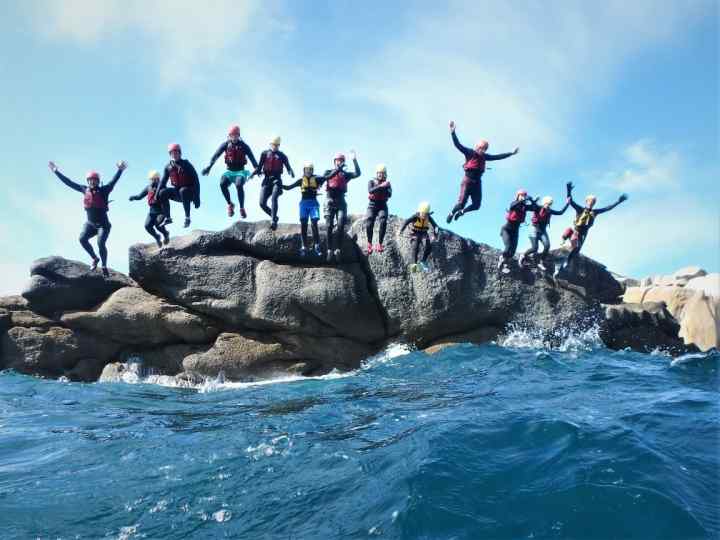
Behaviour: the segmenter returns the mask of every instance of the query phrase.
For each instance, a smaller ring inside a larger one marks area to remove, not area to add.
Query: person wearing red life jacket
[[[117,163],[117,170],[113,178],[108,184],[100,185],[100,175],[95,171],[89,171],[86,175],[87,185],[82,185],[71,180],[60,172],[56,164],[50,160],[49,165],[50,169],[65,185],[83,194],[83,206],[86,212],[86,222],[83,227],[79,240],[82,246],[92,259],[91,269],[95,270],[101,261],[103,276],[109,276],[107,265],[108,254],[106,245],[111,229],[111,224],[108,218],[109,202],[109,196],[127,166],[126,162],[122,161]],[[97,256],[89,240],[96,236],[98,237],[97,244],[100,257]]]
[[[232,183],[236,186],[240,216],[244,219],[247,215],[244,205],[245,196],[244,185],[250,173],[244,169],[248,159],[255,170],[258,164],[250,147],[240,137],[240,126],[232,125],[228,132],[228,139],[221,144],[211,158],[209,165],[201,171],[203,176],[207,176],[218,158],[223,154],[227,169],[221,176],[220,187],[227,204],[228,217],[233,217],[235,207],[232,202],[228,188]]]
[[[456,135],[456,125],[452,120],[449,125],[453,144],[466,157],[463,167],[465,174],[461,184],[460,194],[457,202],[447,217],[447,223],[458,219],[467,212],[478,210],[481,206],[482,196],[482,176],[485,170],[487,161],[501,160],[516,155],[520,149],[516,147],[512,152],[492,155],[487,153],[489,143],[485,140],[479,141],[473,149],[463,146]],[[467,205],[468,199],[472,201],[470,205]]]
[[[278,135],[270,140],[270,148],[262,152],[257,166],[251,177],[263,173],[264,175],[261,185],[260,202],[260,207],[267,215],[271,217],[271,229],[276,231],[278,220],[278,200],[283,192],[282,175],[285,168],[293,179],[294,173],[287,157],[284,153],[279,150],[281,139]],[[267,202],[270,198],[272,207],[268,207]]]
[[[169,233],[164,225],[165,217],[162,211],[163,203],[159,195],[160,189],[160,175],[158,171],[152,170],[148,175],[149,184],[137,195],[129,197],[129,201],[134,201],[146,199],[149,209],[144,226],[146,231],[153,237],[157,244],[158,248],[169,243]],[[157,234],[156,230],[162,234],[162,238]]]
[[[568,268],[572,261],[576,258],[585,242],[587,235],[597,216],[613,209],[629,198],[625,193],[621,194],[616,202],[604,208],[594,208],[598,198],[594,195],[586,196],[584,207],[576,203],[572,198],[573,183],[567,183],[567,195],[570,200],[570,204],[576,212],[576,216],[573,224],[573,228],[566,229],[562,236],[563,244],[569,241],[571,248],[568,255],[561,265],[556,266],[555,277],[562,271]]]
[[[368,182],[368,190],[369,202],[366,217],[366,227],[367,243],[366,254],[369,255],[374,251],[381,254],[385,250],[383,245],[386,231],[388,214],[387,202],[392,195],[392,188],[390,183],[387,178],[387,169],[385,165],[379,164],[376,169],[376,177]],[[372,242],[373,238],[373,231],[376,219],[379,221],[379,229],[378,244],[373,246]]]
[[[344,154],[338,153],[333,160],[334,168],[328,170],[324,173],[326,189],[325,218],[326,222],[328,242],[327,262],[331,263],[335,259],[340,263],[342,242],[347,216],[347,203],[345,197],[348,183],[362,174],[360,170],[355,152],[351,150],[350,154],[354,165],[354,172],[350,172],[345,169],[346,162]]]
[[[524,189],[517,190],[515,199],[511,203],[506,215],[506,222],[501,229],[501,235],[505,248],[499,260],[498,267],[503,273],[509,273],[510,269],[508,265],[509,261],[513,258],[516,252],[518,243],[520,226],[524,223],[527,212],[535,206],[537,201],[532,200]]]
[[[190,206],[192,202],[196,208],[200,208],[200,187],[198,175],[193,165],[187,160],[182,158],[182,151],[180,145],[172,142],[168,147],[168,152],[170,156],[170,161],[165,167],[160,184],[160,194],[163,204],[163,213],[166,225],[172,223],[169,201],[181,202],[185,213],[184,227],[188,228],[191,222],[190,215]],[[169,180],[172,187],[166,187]]]
[[[530,210],[534,212],[531,221],[532,225],[529,237],[531,245],[520,258],[519,265],[523,266],[525,260],[536,256],[538,251],[539,243],[543,243],[543,250],[537,263],[538,267],[543,271],[547,269],[545,264],[550,248],[550,241],[547,231],[552,215],[563,215],[569,206],[571,198],[567,197],[565,206],[559,211],[551,208],[553,201],[553,197],[547,196],[542,199],[542,205],[538,205],[534,203]]]

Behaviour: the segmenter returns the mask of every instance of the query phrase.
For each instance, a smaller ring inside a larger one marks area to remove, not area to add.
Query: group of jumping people
[[[326,197],[324,213],[327,229],[327,263],[340,262],[342,241],[347,221],[347,203],[345,197],[349,182],[361,175],[355,151],[350,153],[354,170],[347,170],[345,154],[335,154],[332,168],[316,176],[313,163],[305,162],[301,178],[290,184],[283,184],[282,176],[285,171],[294,179],[295,174],[286,155],[280,151],[281,137],[272,137],[268,148],[256,159],[250,146],[241,138],[239,126],[233,125],[201,174],[208,176],[216,161],[224,155],[226,169],[221,175],[220,188],[227,205],[228,217],[234,217],[235,209],[229,187],[235,185],[239,215],[246,218],[244,185],[253,177],[262,176],[260,191],[260,207],[271,219],[270,229],[276,230],[278,222],[278,200],[284,191],[300,188],[301,256],[322,256],[318,223],[320,219],[319,191],[324,185]],[[505,248],[497,266],[504,273],[508,273],[517,249],[520,227],[525,221],[527,212],[533,212],[530,238],[531,246],[519,259],[520,266],[533,262],[544,271],[551,243],[547,231],[552,215],[562,215],[570,205],[577,212],[573,227],[566,229],[562,236],[564,244],[569,244],[569,254],[555,272],[565,269],[578,254],[597,216],[612,209],[628,198],[624,194],[611,206],[595,209],[596,197],[588,194],[582,207],[572,199],[573,183],[566,184],[566,203],[561,210],[552,209],[553,197],[532,198],[521,188],[510,204],[501,233]],[[144,227],[160,248],[169,243],[170,236],[166,226],[172,223],[170,201],[183,203],[185,228],[191,225],[191,207],[200,207],[200,182],[195,167],[184,158],[179,143],[168,145],[170,160],[161,174],[154,170],[149,173],[147,186],[138,194],[130,197],[131,201],[146,199],[149,208]],[[86,173],[86,186],[72,181],[51,160],[48,167],[63,183],[82,194],[87,219],[80,236],[80,243],[92,259],[93,271],[100,263],[103,274],[107,276],[107,240],[112,227],[108,218],[109,197],[127,166],[124,161],[118,162],[116,173],[110,182],[103,185],[96,170]],[[464,174],[457,203],[447,216],[447,224],[480,207],[482,200],[482,179],[487,161],[502,160],[517,154],[520,148],[501,154],[487,154],[489,143],[483,139],[472,148],[464,147],[457,138],[455,122],[449,123],[453,145],[464,155]],[[388,215],[388,201],[393,194],[385,165],[379,164],[368,184],[368,207],[366,217],[367,255],[383,252]],[[416,212],[402,223],[401,234],[410,225],[414,256],[410,271],[428,270],[427,261],[432,249],[432,240],[439,238],[439,227],[433,218],[429,202],[421,202]],[[97,235],[98,255],[88,241]],[[378,225],[377,243],[373,244],[376,221]],[[312,233],[312,245],[308,237],[308,224]],[[539,242],[543,244],[543,251],[538,255]],[[250,161],[252,172],[245,168]]]

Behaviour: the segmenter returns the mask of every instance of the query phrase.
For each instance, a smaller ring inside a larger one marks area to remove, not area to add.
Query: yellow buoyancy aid
[[[413,224],[413,229],[416,231],[427,231],[430,226],[430,222],[428,214],[424,218],[418,213]]]
[[[301,183],[301,192],[305,193],[309,191],[316,192],[318,188],[318,183],[317,179],[314,175],[310,177],[303,176]]]
[[[593,223],[595,218],[595,214],[591,209],[585,208],[581,214],[577,216],[574,223],[576,227],[590,227]]]

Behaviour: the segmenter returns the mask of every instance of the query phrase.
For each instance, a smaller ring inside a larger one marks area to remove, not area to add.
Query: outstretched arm
[[[291,190],[301,185],[302,181],[302,179],[298,179],[298,180],[291,184],[287,185],[283,185],[283,190]]]
[[[485,160],[488,161],[502,160],[510,157],[517,154],[519,151],[518,147],[512,152],[497,154],[491,154],[485,153],[484,156]]]
[[[569,206],[570,204],[570,198],[568,197],[564,206],[561,210],[557,210],[551,209],[550,212],[553,215],[563,215]]]
[[[145,187],[138,195],[130,196],[128,200],[133,201],[141,200],[148,195],[148,187]]]
[[[613,209],[623,202],[628,198],[626,194],[622,194],[616,202],[606,207],[595,210],[593,212],[597,215],[604,213]]]
[[[66,185],[72,189],[81,193],[85,193],[86,187],[71,180],[60,172],[56,167],[53,171],[56,176]]]
[[[226,151],[227,147],[227,141],[224,141],[219,147],[216,151],[211,158],[209,165],[201,171],[203,176],[207,176],[208,175],[217,159]]]
[[[466,156],[472,153],[471,149],[464,146],[460,143],[458,138],[454,130],[454,128],[451,133],[451,135],[452,141],[457,150],[461,152],[462,154]]]

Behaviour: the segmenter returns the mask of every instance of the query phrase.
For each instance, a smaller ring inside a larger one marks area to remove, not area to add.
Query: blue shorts
[[[320,220],[319,204],[317,200],[309,199],[301,199],[299,208],[300,212],[300,219],[303,220],[309,219],[314,220]]]

